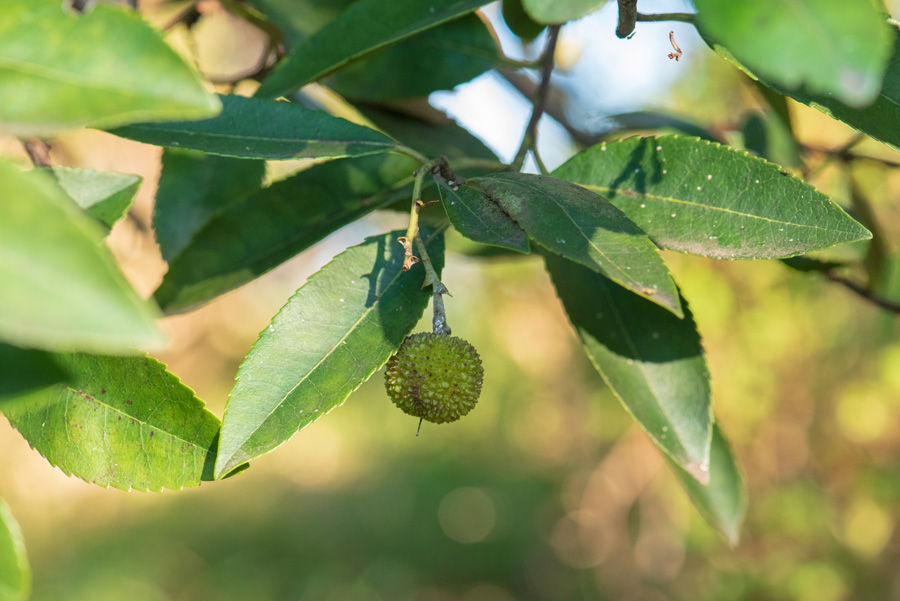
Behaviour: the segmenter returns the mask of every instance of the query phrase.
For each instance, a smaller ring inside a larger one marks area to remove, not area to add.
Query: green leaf
[[[489,0],[433,0],[429,2],[418,0],[395,0],[387,4],[381,0],[358,0],[351,5],[334,20],[310,37],[303,40],[276,67],[257,92],[256,96],[271,97],[283,95],[304,85],[330,74],[354,59],[473,11],[485,4]]]
[[[547,253],[546,264],[559,296],[591,362],[629,412],[665,453],[699,480],[706,481],[709,476],[710,440],[712,428],[711,397],[708,372],[700,337],[685,301],[683,320],[652,303],[639,298],[602,276],[582,266]]]
[[[52,354],[32,349],[24,349],[9,345],[0,343],[0,407],[3,400],[18,396],[38,389],[68,380],[68,374],[56,360]]]
[[[0,601],[24,601],[28,598],[31,588],[31,572],[24,544],[24,539],[18,524],[15,520],[9,507],[4,500],[0,497]]]
[[[608,132],[623,132],[641,130],[670,130],[715,142],[719,141],[711,131],[687,119],[669,114],[660,113],[649,111],[635,111],[610,115],[604,119],[610,123]]]
[[[890,53],[892,33],[886,21],[882,4],[874,0],[795,0],[789,3],[778,0],[695,0],[698,24],[705,37],[725,45],[735,58],[766,81],[789,90],[833,96],[845,104],[859,108],[869,105],[877,97]]]
[[[341,404],[347,396],[384,364],[421,317],[430,296],[430,290],[423,289],[424,269],[418,264],[407,272],[402,272],[403,248],[395,239],[404,232],[397,231],[367,239],[363,244],[349,248],[309,279],[286,304],[262,333],[241,366],[228,399],[216,466],[216,476],[220,477],[246,461],[275,449],[298,431]],[[434,267],[439,273],[443,265],[443,236],[433,233],[425,238]]]
[[[287,47],[292,48],[321,29],[336,18],[348,6],[352,4],[354,0],[275,0],[249,0],[256,7],[273,23],[280,29],[284,36]]]
[[[0,161],[0,185],[4,198],[0,205],[0,322],[0,339],[18,345],[56,350],[87,350],[101,352],[129,352],[142,345],[159,346],[164,337],[154,323],[155,313],[132,289],[116,266],[112,257],[102,242],[102,228],[79,209],[44,173],[22,173],[7,163]]]
[[[307,109],[295,104],[232,96],[221,96],[223,110],[217,117],[200,121],[157,124],[138,124],[111,130],[116,135],[141,142],[162,146],[193,149],[212,154],[249,159],[329,158],[349,157],[388,152],[397,147],[390,138],[376,131],[321,112]]]
[[[741,476],[729,445],[718,425],[714,425],[711,439],[709,480],[708,484],[703,485],[677,464],[669,459],[669,463],[678,479],[688,494],[694,505],[709,524],[721,532],[733,547],[738,543],[741,525],[745,515],[747,504],[747,499]]]
[[[544,30],[545,25],[537,23],[527,14],[523,7],[522,0],[503,0],[502,5],[502,16],[505,23],[514,34],[527,41],[533,40]]]
[[[167,148],[162,155],[162,165],[153,217],[155,233],[164,259],[169,262],[186,246],[195,234],[215,216],[222,213],[260,187],[265,171],[265,162],[208,155],[194,151]]]
[[[741,128],[744,140],[744,147],[748,150],[765,159],[779,165],[790,167],[798,167],[801,163],[799,149],[791,131],[787,130],[780,119],[773,110],[749,113],[745,118]]]
[[[580,153],[554,171],[553,176],[576,183],[605,196],[664,248],[715,258],[774,258],[791,256],[843,243],[869,238],[871,234],[826,196],[807,184],[763,160],[725,146],[693,138],[667,136],[659,138],[630,138],[617,142],[600,144]]]
[[[361,99],[371,102],[381,102],[406,98],[424,97],[436,90],[448,90],[459,84],[471,80],[494,67],[498,51],[495,40],[482,21],[475,15],[469,14],[377,51],[363,59],[343,67],[324,82],[345,97]]]
[[[597,10],[604,5],[606,0],[521,0],[525,10],[538,24],[557,24],[578,19]]]
[[[482,193],[467,187],[453,188],[442,182],[439,188],[442,196],[442,203],[450,221],[459,233],[474,241],[509,249],[525,254],[531,253],[527,233],[497,204],[486,199]]]
[[[253,194],[211,219],[170,263],[169,269],[154,297],[165,312],[182,311],[250,281],[272,269],[337,229],[376,209],[392,202],[396,197],[390,187],[405,177],[409,179],[418,165],[410,159],[396,154],[358,159],[335,161],[315,166]]]
[[[60,131],[84,126],[109,127],[140,120],[149,121],[208,117],[220,110],[218,99],[206,91],[200,78],[163,41],[159,33],[146,24],[136,12],[106,3],[97,3],[82,16],[64,8],[64,3],[57,0],[8,0],[0,4],[0,111],[0,132],[18,136],[48,136]]]
[[[121,357],[75,354],[57,356],[57,360],[73,374],[73,382],[36,392],[4,410],[11,423],[41,455],[68,475],[73,475],[95,484],[123,489],[150,490],[175,489],[199,485],[200,481],[212,478],[220,422],[187,387],[165,369],[163,364],[149,357]]]
[[[681,316],[681,309],[678,292],[666,267],[653,244],[642,231],[606,199],[583,188],[555,178],[518,173],[497,173],[468,180],[465,185],[480,191],[487,201],[494,203],[537,243],[550,251],[605,275],[617,283]]]
[[[132,203],[142,180],[141,176],[111,172],[100,172],[88,169],[61,167],[52,167],[50,171],[57,182],[66,194],[108,231],[115,223],[125,215]]]

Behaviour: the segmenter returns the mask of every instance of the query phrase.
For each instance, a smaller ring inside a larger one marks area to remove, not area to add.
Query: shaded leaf
[[[877,96],[890,53],[892,33],[885,19],[883,6],[875,0],[857,0],[851,3],[840,0],[798,0],[788,3],[777,0],[733,0],[727,3],[716,0],[695,0],[698,24],[705,37],[721,42],[735,58],[763,79],[785,89],[832,96],[848,105],[860,108],[871,103]]]
[[[50,353],[32,349],[24,349],[9,345],[0,343],[0,408],[3,400],[30,392],[35,389],[41,388],[68,380],[68,374]]]
[[[154,359],[146,357],[121,357],[75,354],[56,356],[61,365],[72,373],[73,380],[69,383],[36,392],[3,410],[9,421],[41,455],[68,475],[74,475],[91,483],[123,489],[149,490],[174,489],[199,485],[200,481],[211,479],[220,422],[186,386]]]
[[[263,331],[241,366],[228,399],[216,467],[216,476],[220,477],[246,461],[275,449],[298,431],[342,403],[347,396],[384,364],[419,320],[428,302],[430,291],[422,288],[424,269],[418,264],[408,272],[402,272],[403,248],[395,239],[404,233],[398,231],[370,238],[338,255],[304,284],[273,319],[269,327]],[[425,237],[434,267],[439,273],[443,265],[443,236],[433,233]]]
[[[578,19],[598,9],[605,4],[605,0],[521,0],[526,13],[538,23],[543,24],[557,24]]]
[[[58,184],[71,199],[108,230],[125,215],[132,203],[142,180],[141,176],[111,172],[100,172],[88,169],[61,167],[52,167],[50,171]]]
[[[0,601],[24,601],[28,598],[31,588],[31,572],[21,531],[7,503],[0,497]]]
[[[744,140],[744,147],[755,154],[773,163],[789,167],[798,167],[801,163],[799,149],[792,133],[784,127],[783,123],[774,111],[768,111],[761,112],[754,112],[747,114],[741,127]]]
[[[102,352],[126,352],[143,345],[159,346],[164,339],[154,323],[155,313],[133,290],[119,271],[112,257],[103,244],[101,227],[88,217],[43,173],[24,173],[0,160],[0,186],[5,198],[0,204],[0,298],[0,339],[19,345],[56,350],[88,350]]]
[[[546,264],[558,294],[591,362],[629,412],[665,453],[699,480],[706,481],[709,476],[710,442],[712,419],[709,377],[701,341],[687,303],[683,302],[685,317],[680,319],[657,305],[637,297],[606,278],[582,266],[550,254],[545,254]]]
[[[207,117],[217,113],[221,106],[215,96],[206,91],[198,75],[181,60],[163,41],[159,33],[146,24],[136,12],[106,3],[96,3],[82,16],[64,8],[64,3],[56,0],[8,0],[0,4],[0,111],[0,132],[20,136],[47,136],[63,130],[86,126],[108,127],[133,122]]]
[[[304,0],[299,2],[295,0],[251,0],[249,1],[268,17],[270,21],[276,25],[284,35],[287,47],[292,48],[321,29],[336,18],[348,6],[355,0]]]
[[[802,181],[779,170],[777,166],[729,147],[693,138],[667,136],[659,138],[633,138],[597,145],[577,155],[554,171],[554,176],[576,183],[605,196],[664,248],[715,258],[774,258],[791,256],[834,245],[869,238],[870,233],[823,194]]]
[[[488,2],[484,0],[433,0],[427,3],[416,0],[395,0],[387,4],[381,0],[357,0],[317,33],[303,40],[289,52],[288,56],[279,63],[257,92],[257,96],[272,97],[283,95],[304,85],[330,74],[354,59],[473,11]]]
[[[456,230],[469,239],[494,246],[510,249],[525,254],[531,253],[527,233],[509,216],[505,213],[499,205],[486,199],[482,193],[468,187],[460,187],[455,190],[443,182],[439,188],[442,196],[442,203],[448,217]]]
[[[411,179],[417,163],[399,154],[328,162],[308,169],[253,194],[211,219],[170,262],[169,270],[155,293],[155,299],[166,312],[182,311],[250,281],[282,263],[339,228],[396,199],[391,187],[405,177]]]
[[[717,423],[713,427],[710,451],[710,460],[709,481],[707,485],[703,485],[677,464],[669,459],[669,463],[678,479],[685,489],[694,505],[709,524],[721,532],[732,546],[738,545],[740,530],[747,508],[747,499],[741,476],[729,445]]]
[[[642,231],[604,197],[556,178],[518,173],[496,173],[486,176],[467,180],[466,184],[483,193],[487,200],[496,204],[535,242],[553,252],[605,275],[617,283],[681,316],[681,310],[678,293],[667,269],[653,244]]]
[[[249,159],[336,158],[389,152],[397,146],[390,138],[376,131],[324,113],[307,109],[295,104],[232,96],[221,96],[223,110],[219,116],[207,120],[156,124],[137,124],[115,129],[110,132],[119,136],[153,145],[193,149],[212,154]]]
[[[522,0],[503,0],[502,5],[502,16],[505,23],[514,34],[527,41],[530,41],[537,37],[544,29],[546,25],[537,23],[526,13],[522,4]]]
[[[470,14],[433,28],[376,52],[339,70],[324,82],[345,97],[374,102],[426,96],[434,91],[451,89],[458,84],[469,81],[494,67],[498,51],[495,39],[477,16]]]
[[[605,132],[645,130],[671,130],[715,142],[719,141],[714,134],[705,128],[687,119],[668,114],[646,111],[636,111],[609,115],[605,119],[610,125],[601,130]]]
[[[194,151],[174,149],[165,149],[162,158],[162,165],[153,217],[154,228],[163,258],[169,262],[187,245],[196,232],[202,228],[214,216],[221,213],[261,187],[266,162],[209,155]]]

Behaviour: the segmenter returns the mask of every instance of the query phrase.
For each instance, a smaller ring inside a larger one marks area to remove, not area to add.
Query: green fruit
[[[461,338],[424,332],[406,337],[395,355],[388,361],[385,382],[386,389],[393,402],[407,414],[435,423],[452,422],[471,411],[477,403],[482,386],[483,370],[479,355],[473,346]]]

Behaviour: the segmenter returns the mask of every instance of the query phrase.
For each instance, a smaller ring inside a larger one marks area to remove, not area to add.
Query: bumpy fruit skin
[[[435,423],[443,423],[455,421],[473,409],[478,400],[482,386],[483,370],[479,355],[473,346],[461,338],[424,332],[406,337],[395,355],[388,361],[385,382],[386,389],[393,402],[407,414]]]

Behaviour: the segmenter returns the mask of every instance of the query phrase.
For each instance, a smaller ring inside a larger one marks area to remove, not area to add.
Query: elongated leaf
[[[711,442],[709,480],[708,484],[702,485],[690,474],[669,458],[670,465],[695,506],[708,523],[721,532],[733,547],[738,543],[741,525],[746,511],[747,499],[741,476],[729,445],[718,425],[714,425]]]
[[[491,69],[497,62],[498,50],[494,38],[480,19],[472,13],[377,51],[366,57],[342,68],[324,82],[345,97],[365,100],[370,102],[423,97],[436,90],[448,90],[459,84],[470,80]]]
[[[197,231],[203,227],[214,216],[223,212],[260,187],[265,171],[265,161],[237,159],[208,155],[194,151],[174,149],[165,149],[162,159],[162,166],[154,211],[154,228],[163,258],[169,262],[185,247]]]
[[[220,108],[218,100],[204,89],[200,79],[162,40],[159,34],[143,21],[137,13],[106,3],[98,3],[81,17],[64,8],[64,3],[56,0],[6,0],[0,4],[0,111],[0,132],[19,136],[46,135],[85,125],[107,127],[140,120],[149,121],[206,117],[216,114]]]
[[[162,146],[193,149],[212,154],[249,159],[333,158],[367,155],[392,151],[397,146],[390,138],[374,130],[354,124],[319,111],[310,110],[294,104],[233,96],[221,96],[223,110],[217,117],[200,121],[157,124],[138,124],[111,130],[114,134],[141,142]]]
[[[31,587],[31,572],[21,531],[9,507],[4,500],[0,497],[0,601],[24,601],[28,598]]]
[[[497,173],[469,180],[465,183],[483,193],[486,200],[496,204],[525,231],[532,240],[548,250],[604,274],[617,283],[681,316],[681,310],[678,293],[667,269],[653,244],[641,230],[603,197],[556,178],[516,173]]]
[[[140,176],[120,173],[100,172],[94,170],[63,167],[54,167],[50,169],[55,180],[69,197],[99,223],[108,230],[125,215],[132,203],[142,180]]]
[[[597,145],[577,155],[553,172],[554,176],[582,185],[605,196],[664,248],[715,258],[768,258],[787,257],[843,243],[869,238],[871,234],[828,198],[807,184],[781,171],[774,165],[728,147],[693,138],[668,136],[659,138],[631,138],[613,143]]]
[[[777,0],[695,0],[698,22],[704,35],[725,45],[733,56],[765,80],[786,89],[833,96],[848,105],[861,108],[871,103],[877,96],[890,53],[892,33],[884,17],[882,4],[873,0],[797,0],[787,3]]]
[[[471,240],[516,251],[525,254],[530,253],[530,246],[526,232],[497,204],[486,199],[484,195],[476,190],[465,187],[455,189],[443,183],[440,188],[444,208],[451,222],[457,231]]]
[[[489,0],[433,0],[429,2],[418,0],[395,0],[387,4],[381,0],[359,0],[351,5],[335,19],[312,36],[300,42],[263,82],[256,96],[271,97],[283,95],[308,83],[330,74],[350,61],[378,49],[475,10]]]
[[[591,362],[626,408],[665,453],[699,480],[706,481],[709,475],[710,439],[712,426],[711,397],[708,372],[701,342],[690,312],[684,302],[684,318],[680,319],[656,305],[633,295],[604,277],[582,266],[550,254],[545,254],[546,264],[559,296]]]
[[[228,473],[236,466],[276,448],[301,429],[342,403],[347,396],[384,364],[419,320],[428,302],[430,291],[422,288],[424,269],[418,264],[408,272],[402,272],[403,248],[395,239],[404,233],[398,231],[370,238],[360,245],[349,248],[309,279],[286,304],[259,338],[241,366],[228,399],[216,467],[217,477]],[[434,268],[440,272],[443,265],[443,236],[433,233],[425,237]]]
[[[3,400],[30,392],[36,389],[62,382],[68,380],[68,374],[56,360],[51,353],[30,349],[24,349],[0,343],[0,409]]]
[[[393,202],[398,197],[390,187],[405,176],[409,179],[417,164],[402,156],[381,156],[331,162],[315,166],[253,194],[211,220],[170,263],[170,267],[154,297],[166,313],[183,311],[252,280],[282,263],[339,228],[378,208]]]
[[[355,0],[304,0],[299,2],[295,0],[250,0],[251,3],[267,16],[269,20],[277,26],[284,36],[287,47],[292,48],[321,29],[326,25],[337,18],[339,14]]]
[[[46,174],[21,172],[0,160],[0,187],[4,197],[0,207],[0,339],[16,344],[56,350],[81,349],[104,352],[127,352],[143,345],[160,345],[164,339],[154,323],[155,313],[130,287],[102,243],[102,230],[51,182]]]
[[[211,479],[220,422],[195,395],[159,362],[149,357],[121,357],[76,354],[57,356],[57,360],[74,375],[72,383],[39,391],[4,410],[9,421],[41,455],[68,475],[74,475],[91,483],[123,489],[149,490],[178,489]]]
[[[557,24],[578,19],[598,9],[605,4],[605,0],[521,0],[527,14],[533,18],[537,23],[546,24]]]

